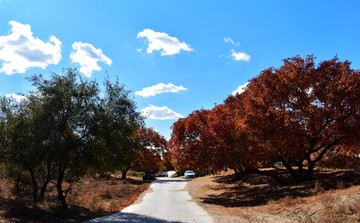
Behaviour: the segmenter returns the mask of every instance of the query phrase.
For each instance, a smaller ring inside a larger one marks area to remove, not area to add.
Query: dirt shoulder
[[[208,212],[213,218],[215,223],[220,222],[340,222],[356,222],[360,221],[360,190],[359,173],[348,171],[324,171],[318,174],[318,181],[313,181],[305,184],[297,185],[290,185],[281,187],[277,185],[269,178],[255,174],[240,177],[236,177],[230,173],[226,173],[196,178],[188,182],[186,190],[188,190],[194,200]]]
[[[250,222],[249,218],[245,216],[235,215],[227,210],[225,207],[219,205],[211,204],[203,202],[204,198],[211,196],[215,196],[221,193],[221,190],[216,190],[220,186],[214,180],[214,176],[204,176],[206,177],[201,177],[189,180],[185,189],[189,192],[193,200],[205,209],[212,217],[215,223],[228,222]]]

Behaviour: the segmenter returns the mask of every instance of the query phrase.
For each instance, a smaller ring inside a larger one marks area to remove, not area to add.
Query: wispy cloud
[[[249,62],[250,60],[250,55],[244,52],[236,52],[233,48],[231,52],[233,53],[229,56],[235,61],[244,61]]]
[[[234,91],[232,93],[233,96],[237,95],[235,94],[240,94],[244,92],[246,90],[247,86],[249,83],[249,82],[246,83],[240,86]]]
[[[170,119],[174,119],[183,118],[183,116],[181,114],[177,113],[170,109],[166,106],[160,107],[155,106],[150,104],[149,107],[147,107],[141,110],[142,115],[150,119],[165,120]]]
[[[105,63],[110,66],[112,63],[111,59],[106,56],[105,55],[102,51],[101,49],[96,49],[92,44],[79,42],[74,42],[72,46],[73,50],[73,51],[70,56],[70,60],[71,59],[73,63],[79,63],[80,65],[80,72],[84,74],[86,76],[90,78],[94,70],[96,71],[100,71],[101,69],[97,62],[101,62]]]
[[[136,91],[135,94],[146,98],[152,96],[154,96],[158,94],[171,92],[174,93],[178,93],[176,92],[187,90],[187,88],[185,88],[182,86],[177,86],[171,83],[168,83],[167,85],[163,83],[159,83],[159,84],[144,88],[140,91]]]
[[[191,51],[193,50],[189,45],[184,42],[181,43],[176,37],[170,37],[167,33],[161,32],[156,32],[150,29],[144,29],[143,31],[138,33],[137,38],[147,38],[147,39],[149,43],[148,44],[147,53],[151,53],[154,51],[161,51],[162,56],[179,54],[181,50],[187,51]]]
[[[225,42],[230,43],[236,46],[240,46],[240,43],[238,42],[235,43],[231,38],[226,38],[225,36],[224,40]]]
[[[37,67],[44,69],[49,65],[54,64],[54,65],[58,64],[61,58],[61,41],[54,36],[50,36],[49,42],[45,42],[36,37],[33,36],[30,25],[26,25],[15,21],[10,21],[11,29],[9,35],[0,36],[0,60],[2,63],[2,67],[0,67],[0,72],[9,75],[16,73],[25,73],[28,68]]]

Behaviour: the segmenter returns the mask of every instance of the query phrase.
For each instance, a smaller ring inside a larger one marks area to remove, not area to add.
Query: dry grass
[[[324,216],[328,218],[332,218],[342,216],[340,217],[347,216],[356,216],[360,221],[360,193],[359,191],[355,191],[350,189],[340,194],[335,191],[330,191],[318,197],[320,203],[323,207]]]
[[[78,222],[105,215],[110,213],[119,211],[125,207],[133,203],[139,195],[149,187],[149,183],[144,183],[141,181],[132,179],[122,180],[113,177],[108,179],[95,178],[82,178],[78,183],[74,185],[67,199],[69,205],[69,209],[65,211],[61,209],[60,205],[56,198],[55,188],[50,188],[49,195],[43,201],[35,203],[31,201],[31,196],[15,197],[11,191],[12,185],[8,183],[4,180],[0,180],[0,222],[30,222]]]
[[[320,171],[315,172],[318,180],[300,184],[293,184],[285,186],[279,186],[271,179],[255,173],[250,174],[239,177],[228,173],[223,173],[219,175],[197,178],[190,182],[187,187],[193,198],[211,214],[216,222],[340,222],[360,222],[360,175],[356,172],[343,170],[339,171],[330,170]]]
[[[82,193],[78,193],[73,192],[73,196],[71,196],[71,202],[72,204],[84,207],[94,212],[111,212],[118,211],[129,205],[131,203],[136,199],[140,192],[144,191],[148,187],[144,187],[141,181],[125,180],[127,181],[110,179],[109,181],[105,182],[100,182],[96,179],[85,179],[79,183],[75,186],[74,191],[83,191]]]

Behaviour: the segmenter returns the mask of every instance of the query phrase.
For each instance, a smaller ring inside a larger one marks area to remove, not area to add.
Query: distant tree
[[[136,135],[138,140],[142,147],[143,148],[152,148],[156,153],[160,155],[168,151],[169,151],[168,143],[166,139],[157,132],[157,131],[152,128],[141,127],[136,131]]]
[[[242,120],[237,119],[241,116],[236,116],[234,110],[227,104],[216,105],[212,110],[199,110],[195,111],[185,118],[181,119],[174,123],[172,137],[170,141],[172,146],[172,162],[176,170],[182,171],[188,169],[194,169],[201,172],[216,172],[222,170],[226,167],[233,168],[236,172],[245,171],[256,168],[258,162],[258,158],[255,151],[255,147],[248,142],[248,136]]]
[[[169,151],[168,144],[167,140],[152,128],[141,127],[137,130],[136,134],[136,138],[141,146],[139,150],[138,150],[133,158],[132,169],[141,170],[159,170],[160,166],[161,158],[162,155]]]
[[[181,174],[183,172],[187,169],[196,169],[206,165],[207,164],[197,165],[202,163],[197,161],[200,160],[202,155],[198,153],[204,150],[201,149],[206,146],[201,139],[202,131],[200,131],[200,127],[201,123],[200,118],[198,118],[199,115],[206,116],[209,110],[203,110],[201,111],[195,111],[191,113],[188,117],[181,118],[175,122],[172,126],[172,132],[171,136],[170,143],[172,150],[172,164],[177,171]],[[206,121],[206,117],[204,120]]]
[[[174,167],[180,174],[187,169],[192,169],[201,172],[214,172],[219,169],[223,168],[225,164],[223,154],[219,147],[215,137],[209,125],[211,111],[202,109],[203,110],[197,110],[191,113],[188,117],[179,119],[178,121],[173,124],[172,129],[173,131],[171,137],[170,144],[172,148],[172,163]]]
[[[171,151],[167,151],[169,152],[165,152],[162,156],[162,159],[160,163],[162,167],[163,170],[166,171],[174,170],[174,166],[173,168],[172,162]]]
[[[140,171],[151,170],[153,170],[158,171],[160,167],[161,156],[154,151],[153,149],[148,148],[146,149],[137,150],[135,155],[133,159],[132,169]]]

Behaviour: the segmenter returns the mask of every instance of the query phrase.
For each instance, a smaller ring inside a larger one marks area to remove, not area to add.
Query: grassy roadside
[[[186,188],[196,202],[207,210],[213,217],[215,222],[340,222],[360,222],[360,173],[346,170],[318,170],[316,174],[317,180],[312,181],[298,185],[294,184],[280,187],[271,179],[255,173],[241,176],[236,176],[231,173],[223,173],[216,175],[196,178],[189,182]]]
[[[69,210],[62,210],[56,198],[55,188],[50,187],[49,195],[42,201],[33,203],[30,196],[17,197],[13,196],[12,189],[12,185],[7,183],[5,180],[0,180],[0,222],[79,222],[102,216],[119,211],[134,202],[140,194],[148,188],[150,184],[147,182],[142,182],[142,179],[138,177],[131,177],[125,180],[112,177],[108,179],[98,178],[83,178],[73,186],[73,188],[68,196]]]

